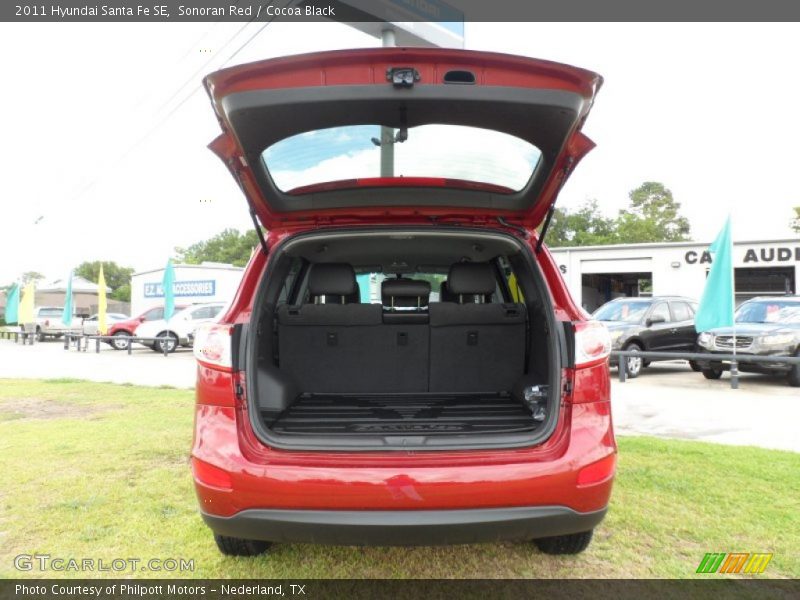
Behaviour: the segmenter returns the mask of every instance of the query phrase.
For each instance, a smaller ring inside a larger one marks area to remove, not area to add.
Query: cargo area
[[[521,446],[545,439],[556,425],[560,370],[558,326],[532,253],[510,234],[455,231],[385,232],[307,234],[287,243],[264,280],[254,314],[260,315],[248,337],[251,376],[248,386],[253,428],[265,444],[288,448],[412,448]]]

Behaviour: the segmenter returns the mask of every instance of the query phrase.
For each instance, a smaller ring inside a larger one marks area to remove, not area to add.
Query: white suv
[[[168,321],[163,319],[143,322],[136,330],[136,337],[149,338],[161,338],[152,343],[145,343],[154,350],[160,352],[173,352],[178,345],[189,346],[193,343],[195,331],[200,324],[215,320],[224,307],[225,303],[208,303],[193,305],[178,311]]]

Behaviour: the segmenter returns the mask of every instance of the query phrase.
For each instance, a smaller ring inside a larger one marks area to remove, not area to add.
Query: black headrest
[[[429,282],[417,280],[399,278],[397,279],[386,279],[382,282],[381,287],[382,302],[384,306],[407,307],[421,307],[428,306],[431,287]]]
[[[453,294],[450,292],[446,281],[442,281],[440,285],[439,300],[441,302],[458,302],[458,296]]]
[[[354,268],[348,263],[318,263],[311,266],[308,282],[309,293],[313,296],[326,296],[330,295],[349,296],[358,293],[358,288]]]
[[[450,268],[447,283],[447,287],[450,293],[456,295],[477,295],[490,294],[494,292],[496,287],[496,279],[492,268],[489,263],[455,263]]]

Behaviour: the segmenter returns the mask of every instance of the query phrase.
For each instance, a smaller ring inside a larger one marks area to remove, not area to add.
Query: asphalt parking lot
[[[749,445],[800,452],[800,436],[797,432],[800,421],[800,388],[789,387],[784,378],[742,373],[739,390],[731,390],[728,373],[716,381],[708,381],[699,373],[692,372],[684,361],[652,363],[638,378],[622,383],[618,382],[616,369],[612,369],[612,403],[616,432],[621,435],[650,435],[668,438],[689,439],[739,445]],[[25,347],[10,340],[0,340],[0,378],[70,378],[148,386],[171,386],[179,388],[193,388],[195,380],[195,363],[191,350],[182,348],[167,357],[135,344],[132,356],[101,343],[98,355],[92,343],[87,351],[64,350],[62,341],[48,341]]]

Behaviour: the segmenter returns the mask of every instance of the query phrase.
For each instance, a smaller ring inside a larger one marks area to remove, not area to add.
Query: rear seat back
[[[505,391],[524,373],[526,308],[521,304],[483,303],[496,289],[496,280],[491,265],[487,263],[458,263],[451,267],[447,283],[448,292],[458,301],[431,304],[429,308],[430,326],[430,392],[492,392]]]
[[[312,299],[338,299],[338,303],[317,303],[294,306],[282,305],[277,309],[279,368],[293,380],[303,392],[322,393],[427,392],[429,362],[428,358],[429,334],[427,326],[391,324],[383,324],[383,311],[381,305],[346,303],[358,290],[354,271],[350,265],[334,264],[315,264],[309,275],[309,289]]]

